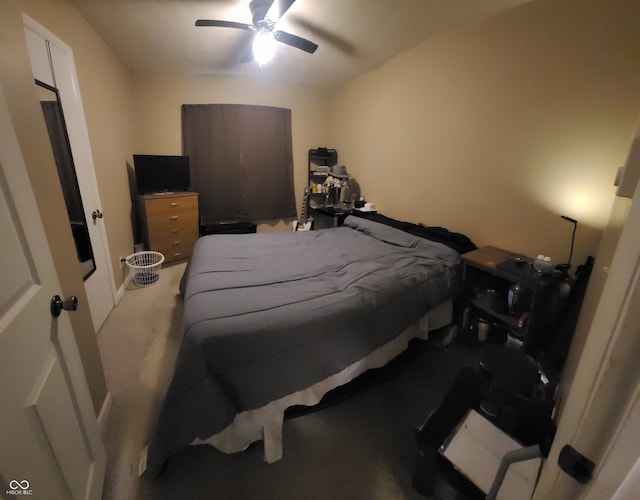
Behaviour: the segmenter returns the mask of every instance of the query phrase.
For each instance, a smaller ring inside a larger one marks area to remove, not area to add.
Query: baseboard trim
[[[116,292],[115,297],[115,305],[117,306],[122,298],[124,294],[125,289],[124,284],[124,282]]]
[[[101,434],[103,434],[105,426],[109,416],[112,407],[113,399],[110,392],[108,392],[104,400],[102,407],[98,416],[98,426]]]

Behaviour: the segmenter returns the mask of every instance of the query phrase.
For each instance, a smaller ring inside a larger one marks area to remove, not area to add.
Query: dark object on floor
[[[480,353],[480,368],[486,379],[490,381],[490,387],[481,404],[483,413],[493,416],[497,416],[500,409],[501,402],[512,395],[528,399],[532,397],[535,386],[540,380],[537,364],[530,355],[521,350],[512,348],[505,345],[486,345]]]
[[[467,366],[459,372],[454,381],[445,394],[439,406],[416,432],[416,438],[418,445],[417,454],[412,475],[412,486],[420,493],[428,497],[432,496],[437,464],[438,449],[457,424],[465,415],[469,408],[478,408],[488,389],[488,384],[477,370]]]
[[[200,222],[200,236],[216,234],[241,234],[256,233],[257,229],[257,225],[249,221],[231,220],[233,221],[215,221],[203,219]]]
[[[503,431],[513,437],[525,446],[538,445],[543,456],[548,454],[555,432],[547,404],[536,400],[536,386],[540,383],[536,363],[524,352],[504,346],[485,346],[480,355],[480,369],[468,367],[461,370],[445,394],[439,406],[416,432],[418,448],[412,476],[412,486],[424,496],[432,496],[436,476],[451,469],[451,465],[439,455],[438,450],[470,410],[475,410]],[[460,474],[454,474],[449,470],[447,479],[471,497],[481,496],[481,492]]]
[[[589,255],[583,265],[578,266],[575,273],[575,279],[566,309],[565,313],[561,319],[557,327],[549,348],[548,359],[552,367],[559,371],[563,368],[570,348],[588,283],[593,269],[594,262],[594,258]]]
[[[431,345],[436,348],[441,349],[446,349],[456,338],[458,334],[458,324],[451,324],[436,330],[429,332],[429,340]]]

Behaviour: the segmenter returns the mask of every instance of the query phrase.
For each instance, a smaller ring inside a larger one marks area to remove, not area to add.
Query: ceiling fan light
[[[254,57],[260,66],[269,62],[275,54],[276,42],[271,31],[267,30],[259,30],[255,35],[252,48]]]

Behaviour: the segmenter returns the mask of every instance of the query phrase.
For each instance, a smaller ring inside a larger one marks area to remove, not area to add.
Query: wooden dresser
[[[147,249],[161,252],[165,257],[166,263],[182,260],[190,257],[194,245],[199,236],[198,194],[191,192],[177,192],[169,194],[149,194],[140,196],[138,200],[144,235],[144,242]]]

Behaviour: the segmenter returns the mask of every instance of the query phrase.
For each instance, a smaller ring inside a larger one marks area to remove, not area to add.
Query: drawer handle
[[[179,219],[179,216],[175,215],[174,216],[170,216],[169,220],[170,218],[170,220],[175,221]]]
[[[172,228],[171,231],[172,234],[176,234],[180,232],[181,231],[177,228]]]
[[[178,206],[178,202],[173,202],[168,205],[171,207],[176,207]]]
[[[182,252],[177,252],[173,254],[173,257],[176,258],[180,257],[181,253]]]
[[[181,241],[179,240],[175,241],[172,242],[172,246],[177,246],[181,244]]]

